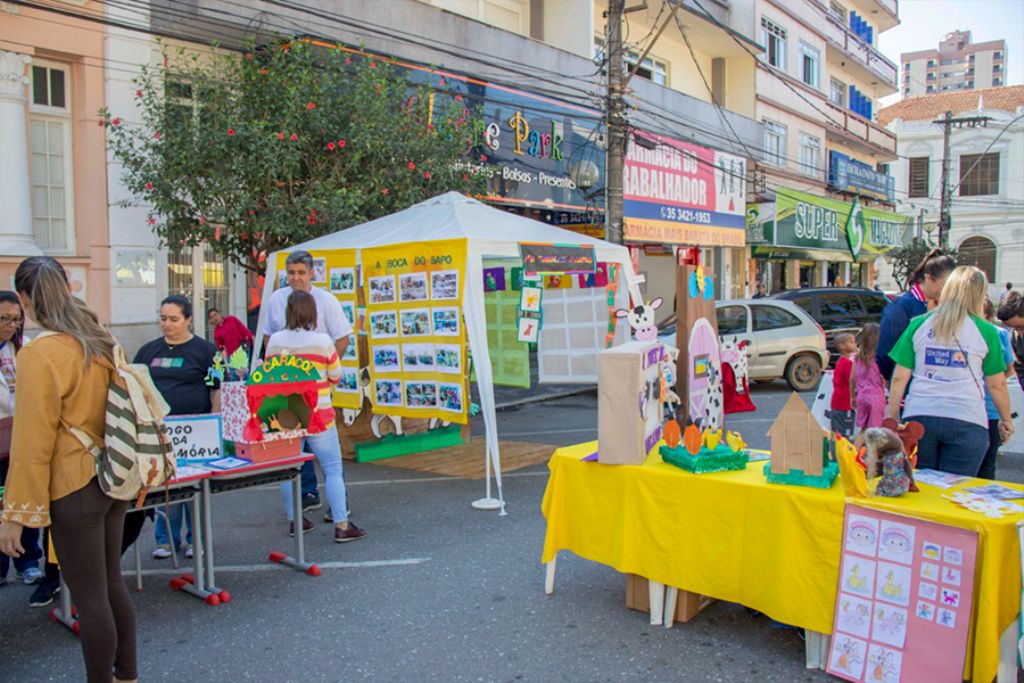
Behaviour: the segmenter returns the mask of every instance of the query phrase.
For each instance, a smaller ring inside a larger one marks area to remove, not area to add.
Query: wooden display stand
[[[676,622],[687,623],[693,619],[708,606],[713,603],[714,599],[695,593],[678,589],[678,598],[674,618]],[[626,574],[626,608],[650,614],[650,603],[648,579],[634,574]]]

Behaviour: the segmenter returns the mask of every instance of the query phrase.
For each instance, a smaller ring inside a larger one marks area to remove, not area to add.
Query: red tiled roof
[[[897,118],[908,121],[934,119],[949,111],[955,115],[977,110],[979,97],[983,98],[984,109],[994,109],[1015,112],[1017,107],[1024,106],[1024,85],[998,87],[979,90],[968,90],[906,98],[892,105],[879,110],[877,115],[879,125],[884,127]]]

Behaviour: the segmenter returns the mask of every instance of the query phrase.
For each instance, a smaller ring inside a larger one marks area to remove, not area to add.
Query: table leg
[[[829,645],[830,639],[828,635],[805,629],[805,665],[807,669],[825,669],[827,665]]]
[[[72,602],[70,592],[62,575],[60,578],[60,589],[59,606],[50,611],[50,619],[56,623],[60,623],[68,628],[78,637],[80,628]]]
[[[1000,638],[999,657],[999,662],[996,679],[997,683],[1014,683],[1018,680],[1017,675],[1018,633],[1018,622],[1014,621],[1004,632]]]
[[[304,542],[301,481],[301,472],[297,471],[292,481],[293,515],[293,520],[295,543],[295,556],[290,556],[273,550],[269,555],[269,561],[283,564],[313,576],[320,576],[320,568],[315,564],[304,561]]]
[[[665,599],[665,584],[659,583],[649,579],[650,625],[661,625],[663,622],[663,615]]]
[[[203,558],[205,576],[211,590],[220,590],[216,588],[212,518],[212,494],[208,480],[202,480],[201,485],[200,497],[201,523],[203,530],[204,547]]]
[[[549,595],[553,594],[557,557],[555,557],[544,566],[546,566],[545,575],[545,594]]]
[[[209,606],[217,606],[224,602],[230,601],[230,595],[217,589],[211,585],[207,585],[204,563],[205,562],[203,525],[201,521],[201,490],[195,489],[189,502],[193,520],[193,575],[186,574],[171,580],[170,585],[176,590],[182,590],[205,601]],[[227,600],[222,599],[221,594],[227,595]]]
[[[672,628],[676,611],[678,598],[678,588],[670,586],[667,589],[667,595],[664,619],[664,624],[666,628]]]

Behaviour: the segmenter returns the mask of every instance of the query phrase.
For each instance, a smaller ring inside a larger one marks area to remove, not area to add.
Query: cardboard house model
[[[838,464],[829,460],[828,442],[830,434],[820,426],[811,411],[797,393],[793,392],[769,430],[771,441],[771,461],[765,465],[765,474],[769,482],[829,488],[838,474]]]

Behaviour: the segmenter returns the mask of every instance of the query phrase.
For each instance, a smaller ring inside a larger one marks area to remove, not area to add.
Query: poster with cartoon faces
[[[910,565],[913,560],[913,552],[915,536],[915,529],[908,525],[889,522],[882,522],[879,537],[878,558]]]
[[[872,519],[851,514],[848,520],[845,538],[845,549],[870,557],[875,557],[877,552],[878,526],[878,520]]]

